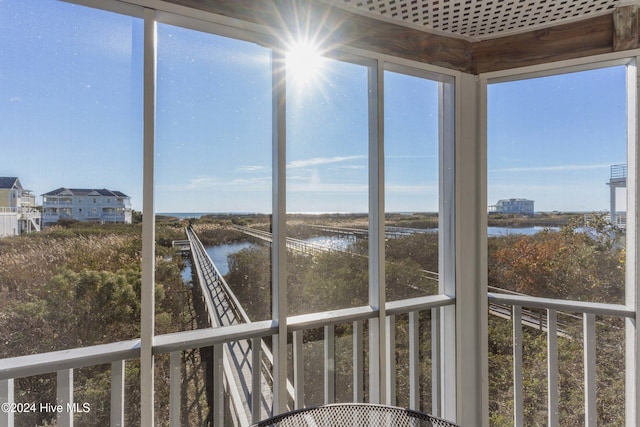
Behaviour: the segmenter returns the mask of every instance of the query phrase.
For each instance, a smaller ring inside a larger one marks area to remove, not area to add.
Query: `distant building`
[[[510,199],[502,199],[498,201],[495,205],[489,206],[489,213],[505,213],[509,214],[534,215],[534,201],[526,199],[518,198],[512,198]]]
[[[132,223],[132,215],[130,197],[121,192],[104,189],[79,189],[60,188],[43,194],[43,223],[48,224],[55,223],[62,219],[70,219],[85,222],[96,222]]]
[[[0,177],[0,237],[13,236],[35,231],[40,231],[41,227],[41,212],[36,209],[35,197],[29,190],[25,190],[17,177]]]

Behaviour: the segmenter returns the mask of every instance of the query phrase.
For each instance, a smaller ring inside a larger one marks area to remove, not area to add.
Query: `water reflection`
[[[561,229],[558,227],[552,227],[534,226],[532,227],[524,227],[520,228],[508,227],[488,227],[488,236],[492,237],[496,237],[510,235],[532,235],[536,234],[545,230],[555,231],[559,231]]]
[[[236,242],[232,243],[206,247],[206,251],[218,269],[219,273],[224,276],[229,273],[228,256],[247,248],[257,247],[257,245],[253,243],[244,241],[245,242]]]
[[[206,247],[207,252],[218,269],[223,276],[229,273],[228,256],[238,252],[243,249],[257,247],[254,243],[244,241],[227,244]],[[356,242],[355,236],[333,235],[329,236],[316,236],[304,240],[307,242],[337,250],[347,250],[350,246]],[[533,235],[542,231],[547,230],[558,231],[559,227],[549,227],[535,226],[533,227],[514,228],[510,227],[488,227],[488,235],[494,237],[512,235]],[[185,259],[186,266],[182,274],[183,280],[188,284],[191,280],[191,263],[189,259]],[[428,232],[437,232],[437,229],[429,229]],[[424,230],[419,231],[424,232]]]
[[[355,236],[332,235],[334,236],[317,236],[306,239],[304,239],[306,242],[321,246],[327,247],[336,250],[343,251],[348,249],[350,245],[356,242]]]

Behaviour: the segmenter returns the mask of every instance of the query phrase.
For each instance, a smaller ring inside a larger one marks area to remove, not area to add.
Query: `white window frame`
[[[474,85],[474,77],[444,68],[345,46],[344,51],[350,55],[362,56],[375,63],[370,78],[370,121],[369,163],[370,226],[370,269],[369,302],[372,309],[379,310],[378,323],[370,335],[372,363],[387,366],[386,351],[375,351],[385,346],[384,231],[384,175],[383,70],[396,68],[440,81],[440,143],[441,167],[440,188],[441,242],[442,246],[440,292],[453,298],[461,291],[460,276],[479,277],[465,272],[477,272],[478,266],[469,269],[455,262],[461,255],[459,248],[460,227],[474,211],[464,217],[457,215],[455,207],[460,201],[460,157],[465,148],[458,143],[462,135],[470,136],[469,143],[476,141],[473,126],[462,126],[461,113],[471,116],[476,107],[461,109],[461,93]],[[156,0],[64,0],[69,2],[137,17],[144,18],[143,212],[154,212],[154,173],[156,82],[156,24],[160,22],[248,41],[254,41],[273,47],[273,64],[281,63],[282,58],[268,29],[257,25]],[[451,306],[440,310],[438,332],[441,348],[439,360],[441,367],[440,387],[434,402],[434,411],[454,421],[463,414],[461,401],[477,413],[483,395],[478,374],[472,374],[474,389],[469,392],[464,378],[456,375],[462,366],[469,365],[455,349],[461,346],[460,331],[471,325],[478,325],[477,311],[461,316],[465,311]],[[278,325],[281,337],[287,333],[285,217],[286,174],[284,101],[285,87],[278,84],[284,70],[274,65],[273,150],[273,216],[272,225],[274,234],[273,255],[273,319]],[[141,386],[143,390],[154,391],[153,361],[154,319],[155,222],[154,215],[147,215],[143,224],[141,318]],[[154,417],[154,392],[141,393],[141,425],[152,425]],[[286,382],[286,358],[282,357],[273,372],[276,384]],[[370,376],[371,386],[384,390],[386,375],[376,375],[375,370]],[[286,354],[286,340],[274,339],[274,357],[280,352]],[[276,412],[283,411],[285,387],[279,387],[284,395],[275,397]],[[462,288],[477,291],[473,279]],[[481,358],[483,353],[471,352],[466,357]],[[385,403],[383,393],[372,399]],[[473,344],[475,351],[481,346],[477,338]],[[474,233],[479,236],[479,228],[474,221]],[[476,189],[474,183],[468,191]],[[481,173],[476,165],[473,169]]]
[[[640,49],[600,55],[502,71],[479,74],[481,92],[485,95],[480,107],[483,124],[482,143],[486,163],[487,137],[487,106],[486,93],[488,84],[542,77],[574,72],[585,71],[622,65],[626,67],[627,89],[627,220],[626,243],[625,304],[635,312],[635,319],[625,318],[626,335],[625,340],[625,420],[627,427],[640,425],[640,340],[640,327],[635,320],[639,318],[640,308],[640,285],[637,271],[640,264],[640,253],[637,246],[640,238],[637,227],[639,210],[638,183],[638,174],[640,163],[638,156],[638,146],[640,142],[640,109],[638,105],[640,75],[638,64],[640,63]],[[483,184],[486,190],[487,184],[485,175]]]

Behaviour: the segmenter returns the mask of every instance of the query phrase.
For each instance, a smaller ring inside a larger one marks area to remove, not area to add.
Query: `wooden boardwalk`
[[[286,239],[286,244],[287,248],[295,251],[309,255],[315,255],[321,253],[341,251],[341,250],[321,245],[311,243],[301,240],[288,237]],[[272,233],[253,228],[236,225],[234,225],[234,229],[245,234],[266,242],[272,243]]]
[[[225,344],[224,355],[224,371],[231,404],[236,417],[233,423],[244,426],[271,416],[273,392],[270,384],[272,383],[271,374],[273,359],[271,351],[260,338],[252,341],[244,340]],[[188,227],[187,233],[190,244],[193,261],[203,293],[211,327],[221,327],[249,322],[249,318],[207,253],[194,231]],[[255,344],[260,348],[259,357],[254,357],[252,349]],[[253,389],[259,383],[259,396],[254,396]],[[294,388],[289,384],[290,391]],[[257,360],[257,366],[253,366]]]

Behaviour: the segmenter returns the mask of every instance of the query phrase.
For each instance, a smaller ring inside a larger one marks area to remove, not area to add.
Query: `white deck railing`
[[[514,426],[524,426],[523,350],[523,341],[522,328],[523,324],[522,313],[523,308],[546,309],[547,317],[547,385],[548,401],[547,412],[548,420],[547,425],[550,427],[559,426],[559,395],[558,340],[559,336],[557,318],[559,312],[578,313],[582,315],[583,333],[584,391],[585,426],[595,426],[597,421],[596,388],[596,315],[623,318],[635,318],[634,310],[623,305],[552,299],[518,295],[489,293],[489,303],[512,306],[513,344],[513,366]]]
[[[548,426],[558,426],[558,345],[557,316],[559,312],[580,313],[583,317],[585,413],[585,425],[594,425],[597,418],[595,354],[596,350],[596,316],[610,316],[620,318],[634,318],[634,311],[623,305],[560,300],[516,295],[488,293],[489,302],[513,307],[513,349],[514,425],[524,426],[522,307],[547,310],[548,382]],[[14,403],[14,379],[56,372],[58,380],[57,391],[57,404],[73,404],[73,369],[107,363],[112,365],[111,414],[111,425],[122,425],[124,417],[124,361],[140,358],[139,339],[121,342],[0,360],[0,401]],[[295,390],[293,407],[304,408],[304,355],[303,332],[324,328],[324,403],[330,403],[336,400],[335,325],[351,323],[353,325],[352,384],[354,402],[364,401],[364,322],[377,318],[378,312],[366,306],[290,317],[288,321],[288,333],[292,334],[293,383]],[[181,367],[180,352],[203,347],[213,347],[214,363],[219,369],[212,379],[216,404],[222,405],[224,393],[224,382],[222,373],[224,344],[250,339],[253,349],[260,349],[260,339],[273,335],[278,330],[275,322],[268,320],[224,327],[203,329],[156,336],[154,341],[153,354],[171,354],[170,407],[171,425],[180,425]],[[431,309],[431,337],[433,411],[439,406],[439,309],[454,304],[454,299],[441,294],[407,300],[390,302],[386,306],[388,331],[387,350],[395,348],[395,324],[397,316],[409,314],[409,349],[408,364],[410,389],[409,407],[420,410],[419,353],[419,313]],[[391,357],[385,369],[388,381],[387,400],[390,404],[396,403],[395,377],[397,368],[395,357]],[[4,410],[0,415],[0,426],[14,426],[13,414]],[[69,426],[72,422],[68,413],[64,411],[58,415],[58,426]],[[252,385],[261,385],[263,372],[259,369],[253,373]],[[262,354],[257,350],[252,356],[257,362]]]
[[[57,373],[57,403],[66,407],[73,404],[73,370],[82,367],[110,363],[112,367],[111,398],[111,426],[123,425],[125,400],[124,391],[124,369],[126,361],[140,357],[140,340],[127,341],[0,360],[0,403],[22,403],[14,401],[14,379],[50,373]],[[304,331],[324,328],[324,402],[333,402],[336,396],[335,379],[336,368],[334,353],[336,337],[334,331],[337,324],[353,323],[353,401],[364,401],[364,321],[376,319],[379,313],[368,307],[353,308],[289,317],[288,322],[288,333],[293,334],[293,381],[295,388],[294,407],[304,407],[304,352],[302,336]],[[203,347],[213,347],[215,373],[213,379],[215,405],[222,405],[224,393],[224,381],[222,373],[224,344],[250,339],[254,349],[259,349],[261,339],[277,332],[277,325],[271,320],[222,327],[180,332],[154,337],[153,355],[170,354],[170,417],[172,426],[180,426],[181,379],[180,352]],[[410,347],[409,367],[411,378],[411,406],[419,407],[418,315],[420,311],[432,310],[432,328],[438,329],[437,315],[433,315],[441,307],[454,304],[455,299],[442,295],[438,295],[387,303],[387,321],[391,331],[395,329],[395,315],[409,313]],[[0,427],[14,426],[14,412],[3,410],[0,414]],[[58,414],[57,426],[69,426],[73,424],[72,413],[64,410]],[[395,358],[391,358],[386,370],[391,384],[395,383]],[[257,385],[261,383],[263,373],[258,368],[253,374],[252,384]],[[434,360],[438,360],[437,339],[432,339],[432,354]],[[388,348],[395,348],[393,333],[389,335]],[[255,351],[252,357],[257,361],[261,356],[261,351]],[[395,388],[390,388],[390,398],[395,402]],[[439,382],[433,380],[434,389],[438,387]],[[139,402],[128,402],[135,406]],[[434,390],[435,397],[440,394]]]

